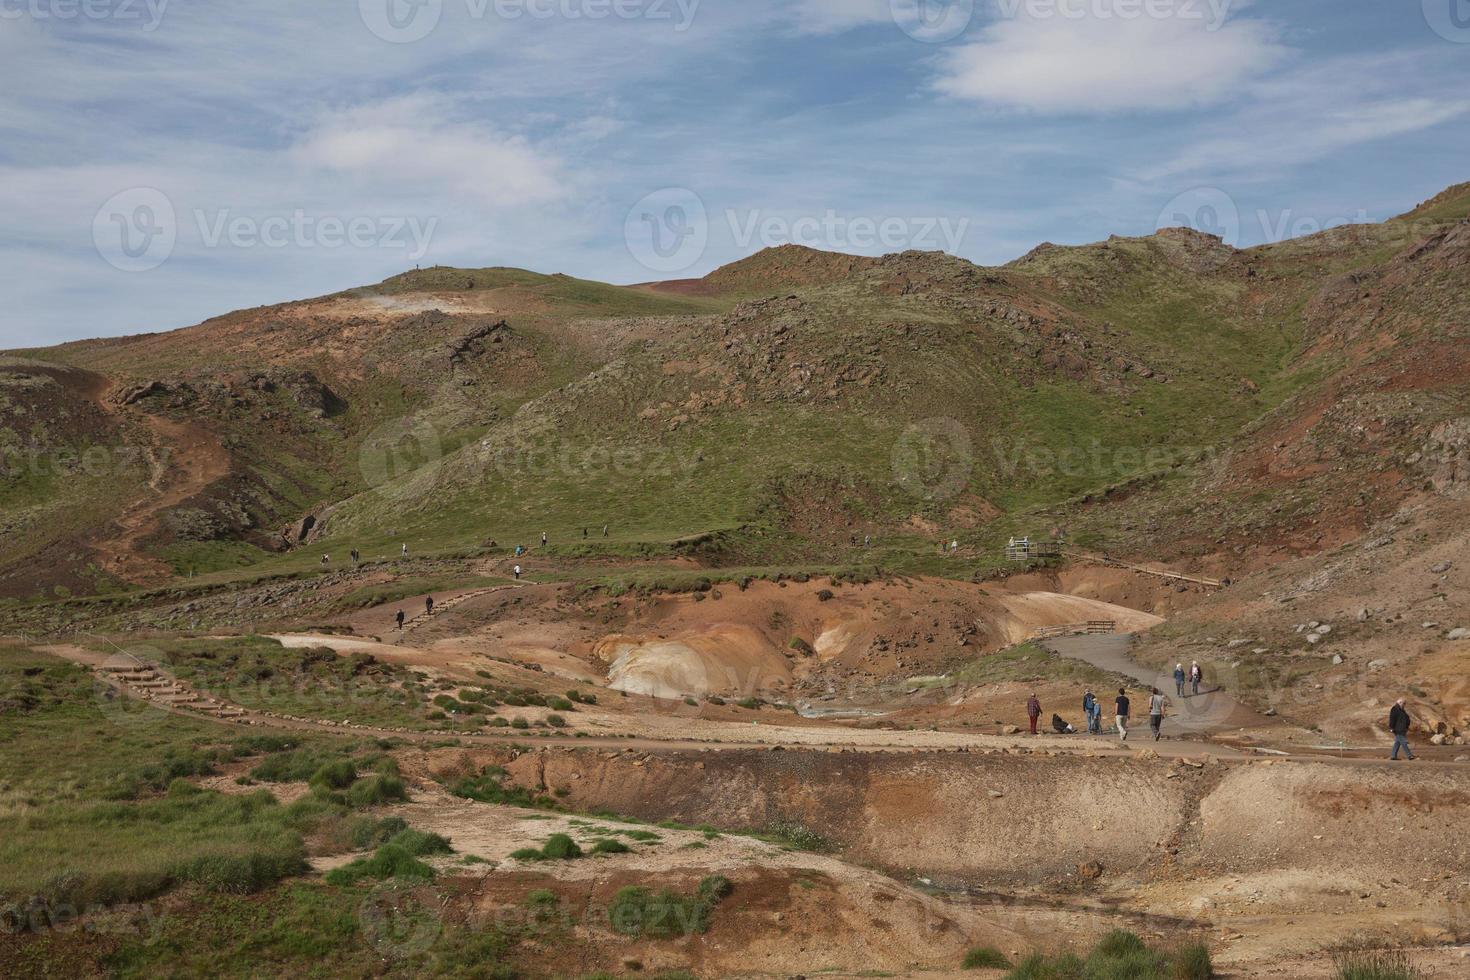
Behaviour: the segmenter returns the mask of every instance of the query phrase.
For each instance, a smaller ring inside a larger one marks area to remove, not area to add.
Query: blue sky
[[[947,249],[979,263],[1004,263],[1043,241],[1078,243],[1190,221],[1246,246],[1346,221],[1383,220],[1470,176],[1470,0],[370,0],[0,0],[0,349],[173,328],[221,313],[371,283],[417,264],[509,265],[621,283],[692,276],[784,240],[870,255],[910,247]]]

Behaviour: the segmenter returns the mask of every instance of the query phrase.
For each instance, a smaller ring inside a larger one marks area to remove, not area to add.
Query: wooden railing
[[[1035,640],[1056,638],[1077,635],[1110,635],[1117,632],[1118,625],[1116,621],[1110,620],[1093,620],[1087,622],[1044,627],[1034,630],[1031,638]]]

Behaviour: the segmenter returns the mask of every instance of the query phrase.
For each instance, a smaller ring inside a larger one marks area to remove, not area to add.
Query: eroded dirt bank
[[[1239,764],[995,752],[896,755],[830,751],[620,752],[560,748],[525,752],[450,749],[427,752],[423,763],[439,774],[503,764],[515,783],[557,794],[574,808],[735,830],[798,824],[830,841],[845,860],[906,878],[924,877],[941,887],[1063,901],[1105,901],[1124,909],[1196,922],[1248,945],[1266,930],[1294,929],[1284,948],[1306,952],[1355,934],[1444,942],[1470,934],[1470,843],[1460,831],[1470,818],[1470,772],[1446,766],[1417,767],[1265,761]]]

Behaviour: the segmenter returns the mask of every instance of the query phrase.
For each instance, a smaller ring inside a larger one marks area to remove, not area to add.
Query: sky
[[[510,266],[620,283],[694,277],[763,248],[788,242],[861,254],[938,248],[982,264],[1004,264],[1044,241],[1072,245],[1187,223],[1245,248],[1353,221],[1383,221],[1470,177],[1470,0],[308,0],[0,0],[0,350],[181,327],[230,311],[370,284],[418,265]]]

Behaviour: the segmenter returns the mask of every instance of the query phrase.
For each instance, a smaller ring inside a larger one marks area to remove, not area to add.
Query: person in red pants
[[[1042,713],[1041,705],[1035,693],[1032,693],[1027,702],[1027,710],[1030,727],[1030,734],[1034,735],[1038,734],[1038,720]]]

